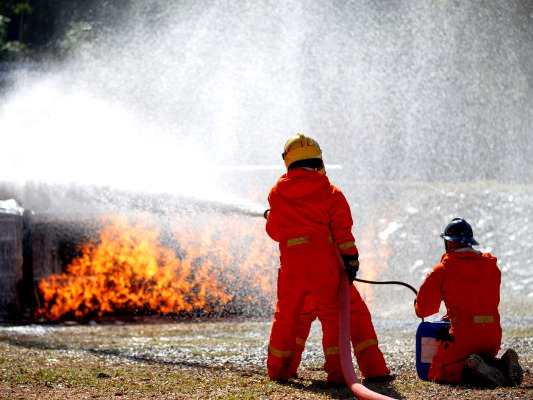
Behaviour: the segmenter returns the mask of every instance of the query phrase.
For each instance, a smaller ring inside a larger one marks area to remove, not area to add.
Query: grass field
[[[109,320],[83,324],[75,323],[19,325],[0,325],[0,399],[268,399],[348,399],[354,397],[348,388],[329,389],[325,385],[325,374],[322,370],[323,357],[320,345],[321,337],[319,324],[315,322],[304,353],[299,378],[283,384],[270,381],[266,373],[266,349],[271,321],[263,320],[214,320],[174,321],[157,318],[127,322]],[[380,345],[391,370],[398,376],[393,383],[367,385],[370,389],[396,399],[533,399],[533,326],[528,322],[504,329],[503,348],[512,347],[517,350],[526,373],[522,387],[490,389],[435,384],[418,379],[415,369],[415,339],[416,323],[397,321],[376,321]]]

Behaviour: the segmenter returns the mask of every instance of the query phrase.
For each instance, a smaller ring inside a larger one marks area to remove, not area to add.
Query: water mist
[[[37,215],[138,209],[172,216],[181,207],[193,215],[201,208],[242,218],[263,213],[269,189],[283,170],[264,166],[282,166],[280,155],[286,139],[301,131],[319,140],[326,164],[343,166],[327,170],[331,181],[343,190],[353,210],[355,235],[361,254],[362,278],[404,280],[417,287],[431,267],[439,261],[443,248],[439,234],[453,217],[462,216],[471,222],[481,250],[494,252],[503,271],[502,310],[523,315],[532,305],[533,213],[532,137],[533,115],[533,8],[524,1],[477,3],[387,1],[328,3],[312,0],[284,3],[266,0],[257,2],[134,2],[120,11],[102,2],[100,11],[106,30],[88,26],[88,35],[63,63],[16,68],[8,77],[11,87],[2,91],[0,107],[0,134],[3,152],[0,162],[0,193],[4,199],[14,197]],[[364,292],[375,315],[411,314],[412,295],[401,287],[385,292],[379,287]]]

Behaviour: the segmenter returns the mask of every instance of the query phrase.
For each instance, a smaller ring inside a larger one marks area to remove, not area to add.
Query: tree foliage
[[[22,59],[24,55],[28,53],[27,46],[19,40],[11,40],[10,29],[13,25],[10,24],[12,20],[11,16],[18,17],[22,22],[25,14],[31,14],[32,9],[28,3],[5,0],[2,4],[0,10],[0,61],[16,61]],[[20,27],[19,35],[21,35],[22,31]]]
[[[58,38],[70,29],[72,37],[71,22],[84,12],[77,13],[77,9],[84,9],[84,4],[90,3],[91,7],[93,2],[74,0],[1,0],[0,5],[0,61],[19,61],[27,58],[34,59],[40,59],[46,52],[47,56],[60,57],[63,49]]]
[[[138,4],[145,0],[0,0],[0,61],[14,61],[26,59],[34,60],[51,59],[61,59],[82,42],[89,41],[101,30],[109,30],[122,15],[128,11],[133,4]]]

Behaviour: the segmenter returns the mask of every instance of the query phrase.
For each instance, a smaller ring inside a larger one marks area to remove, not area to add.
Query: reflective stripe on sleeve
[[[346,242],[348,243],[339,244],[338,247],[340,251],[343,251],[351,248],[355,248],[356,247],[355,242]]]

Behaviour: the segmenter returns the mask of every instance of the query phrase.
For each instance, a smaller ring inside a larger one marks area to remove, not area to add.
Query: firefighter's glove
[[[436,333],[436,339],[439,339],[443,341],[454,342],[454,338],[450,335],[449,330],[450,326],[448,325],[443,325],[445,326],[440,327],[438,331]]]
[[[263,215],[266,220],[268,217],[268,215],[270,211],[270,209],[268,209],[264,211]]]
[[[343,262],[349,279],[349,284],[351,285],[355,279],[356,277],[357,272],[359,269],[359,263],[358,256],[357,254],[355,255],[342,255]]]

